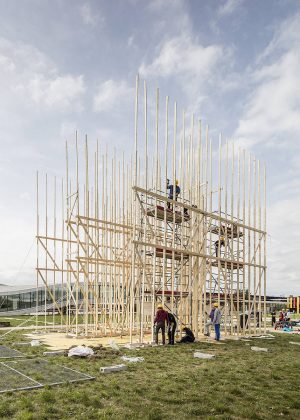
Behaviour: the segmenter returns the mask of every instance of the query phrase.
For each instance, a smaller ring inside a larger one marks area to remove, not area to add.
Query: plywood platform
[[[232,238],[242,237],[243,235],[244,234],[240,231],[238,234],[237,231],[237,226],[234,226],[233,229],[231,227],[227,227],[227,228],[223,225],[221,225],[221,227],[213,225],[209,229],[210,232],[215,234],[217,235],[221,235],[226,236],[226,234],[228,238]]]
[[[220,262],[220,264],[222,268],[226,268],[229,270],[233,269],[234,270],[241,269],[243,268],[243,264],[242,262],[236,263],[238,262],[229,262],[225,260],[221,259]],[[218,267],[218,262],[217,260],[215,261],[211,261],[211,265],[215,267]],[[209,261],[208,262],[209,264]]]
[[[173,212],[173,210],[158,205],[147,209],[147,215],[153,217],[157,217],[157,219],[161,220],[165,220],[165,216],[167,222],[173,222],[174,219],[177,225],[178,224],[182,223],[184,221],[189,221],[191,217],[187,214],[182,214],[181,212],[177,211]]]

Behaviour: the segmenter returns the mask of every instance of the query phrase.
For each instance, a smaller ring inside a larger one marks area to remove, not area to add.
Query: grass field
[[[49,363],[57,363],[96,377],[94,381],[61,385],[35,390],[0,394],[0,419],[41,419],[160,419],[211,418],[232,419],[270,419],[283,418],[296,419],[300,417],[300,401],[299,397],[300,377],[300,346],[288,344],[290,340],[300,342],[300,336],[276,334],[276,340],[253,339],[251,343],[239,341],[227,341],[222,345],[204,343],[148,348],[137,350],[122,350],[121,354],[144,356],[146,361],[129,366],[127,371],[104,375],[99,372],[99,367],[122,363],[119,355],[107,349],[103,354],[103,358],[94,360],[72,359],[61,356],[51,359]],[[24,340],[22,332],[12,332],[0,343],[9,346],[14,342]],[[19,348],[22,352],[32,357],[40,355],[47,349],[42,346]],[[209,360],[194,359],[193,354],[194,350],[202,350],[216,355],[215,359]],[[257,353],[250,350],[250,345],[270,348],[268,353]]]

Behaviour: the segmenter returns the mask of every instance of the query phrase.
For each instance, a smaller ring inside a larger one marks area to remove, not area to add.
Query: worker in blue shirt
[[[170,182],[168,178],[167,181],[167,190],[169,190],[169,194],[168,197],[170,200],[174,200],[177,201],[178,195],[179,195],[181,190],[180,189],[178,180],[176,180],[175,195],[174,194],[174,187],[172,183],[170,186]],[[168,208],[171,209],[171,204],[172,203],[168,202]]]

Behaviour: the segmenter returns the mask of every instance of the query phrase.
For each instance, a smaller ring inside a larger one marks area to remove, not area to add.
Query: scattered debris
[[[253,334],[255,335],[251,335],[250,337],[256,339],[275,339],[275,336],[271,334]]]
[[[30,343],[32,347],[36,347],[41,345],[39,344],[41,344],[39,340],[32,340]]]
[[[83,345],[81,346],[71,347],[68,353],[68,357],[74,357],[72,356],[79,357],[86,357],[90,356],[94,354],[94,351],[89,347]]]
[[[128,343],[123,346],[123,347],[130,350],[140,350],[138,349],[142,348],[146,346],[144,344],[136,343],[137,344],[132,343]]]
[[[288,342],[291,344],[296,345],[300,345],[300,342]]]
[[[247,342],[252,342],[252,340],[250,339],[240,339],[240,341]]]
[[[196,351],[198,352],[194,352],[194,358],[207,359],[211,359],[215,357],[215,355],[214,355],[200,352]]]
[[[252,345],[251,350],[258,352],[268,352],[268,348],[265,348],[253,346]]]
[[[112,349],[116,350],[119,350],[119,347],[115,341],[116,340],[109,340],[108,343],[108,347],[109,345]]]
[[[128,367],[124,364],[120,364],[120,365],[109,366],[105,367],[101,367],[100,370],[101,373],[110,373],[120,371],[126,370],[127,368]]]
[[[49,357],[53,356],[66,355],[67,352],[64,350],[60,350],[56,351],[51,351],[43,352],[43,356],[47,356]]]
[[[142,357],[135,357],[123,356],[120,358],[124,361],[131,362],[129,363],[143,362],[144,360],[144,358]]]
[[[255,337],[258,339],[275,340],[274,339],[276,338],[273,336],[268,336],[270,335],[266,336],[261,336]]]

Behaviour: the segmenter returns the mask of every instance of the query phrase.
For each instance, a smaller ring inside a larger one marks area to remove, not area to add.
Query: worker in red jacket
[[[158,334],[161,329],[162,335],[162,344],[165,345],[165,336],[166,324],[168,324],[168,313],[163,309],[163,305],[158,303],[156,315],[154,320],[155,332],[155,341],[157,345],[158,343]]]
[[[284,320],[284,309],[282,309],[279,313],[279,322],[283,322]]]

